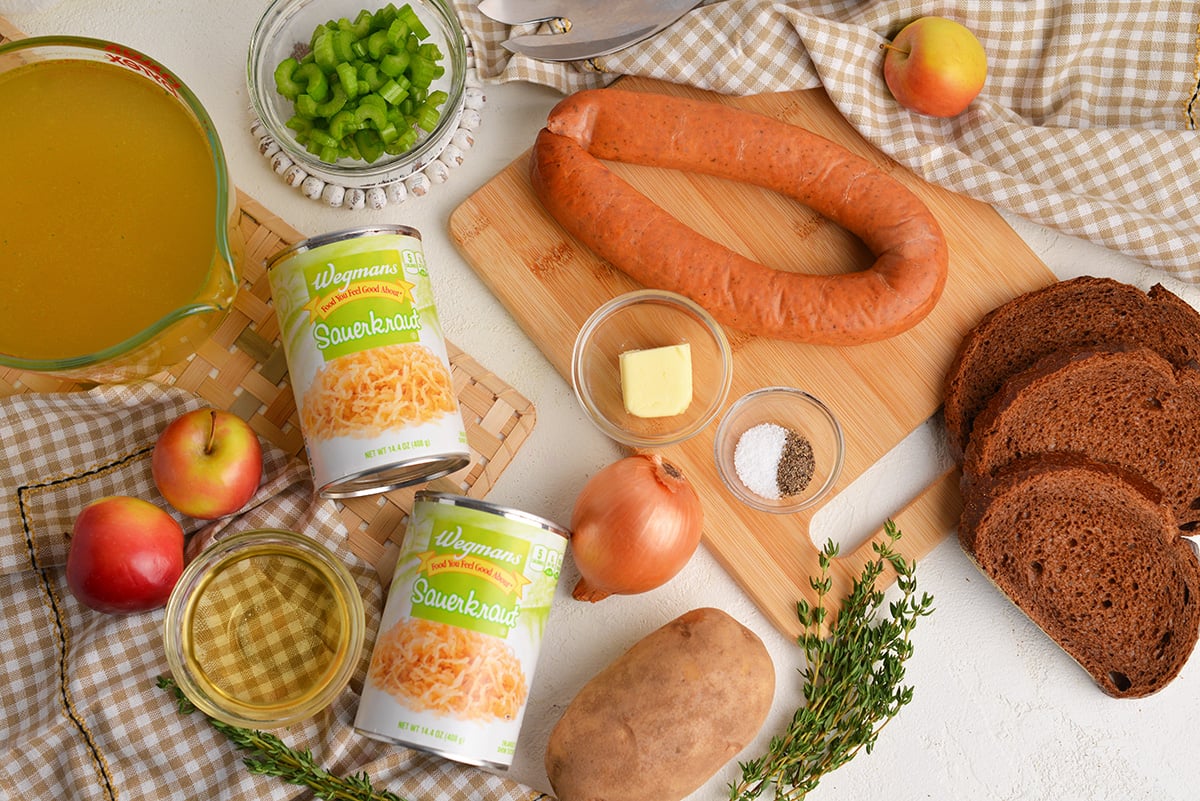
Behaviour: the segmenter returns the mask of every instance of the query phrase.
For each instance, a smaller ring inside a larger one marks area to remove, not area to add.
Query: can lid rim
[[[476,510],[525,521],[563,537],[568,540],[572,537],[569,529],[541,516],[484,500],[442,491],[420,490],[414,495],[414,501],[425,501],[442,504],[462,506]]]
[[[377,235],[391,235],[410,236],[422,242],[419,230],[410,226],[398,224],[392,225],[378,224],[334,231],[299,240],[274,254],[266,260],[266,270],[270,270],[288,258],[326,245],[353,238]]]

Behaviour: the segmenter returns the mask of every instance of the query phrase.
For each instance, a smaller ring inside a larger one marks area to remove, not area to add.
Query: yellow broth
[[[0,75],[0,173],[4,186],[0,202],[0,352],[27,359],[58,359],[90,354],[121,343],[199,295],[216,252],[216,175],[206,136],[181,103],[160,86],[123,68],[101,62],[57,60],[36,62]]]

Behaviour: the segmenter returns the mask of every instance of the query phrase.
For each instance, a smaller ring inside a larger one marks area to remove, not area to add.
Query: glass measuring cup
[[[0,161],[8,201],[0,200],[0,357],[0,368],[91,382],[115,382],[152,375],[192,354],[228,314],[238,290],[242,250],[236,194],[214,124],[199,101],[177,76],[146,55],[117,43],[80,37],[55,36],[20,39],[0,46],[0,126],[7,144]]]

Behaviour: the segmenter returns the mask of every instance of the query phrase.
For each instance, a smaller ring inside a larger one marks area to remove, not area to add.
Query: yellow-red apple
[[[894,97],[904,107],[925,115],[937,117],[953,117],[963,112],[980,92],[986,80],[987,58],[983,46],[971,31],[956,21],[940,17],[922,17],[906,25],[889,44],[885,44],[884,69],[885,80]]]
[[[92,502],[83,508],[74,521],[66,566],[66,579],[72,595],[82,603],[101,612],[123,614],[152,610],[164,606],[181,574],[184,564],[184,533],[178,522],[164,510],[145,500],[126,496],[108,496]]]
[[[234,513],[243,507],[259,487],[262,471],[262,449],[256,434],[243,419],[228,411],[206,408],[188,412],[171,422],[158,437],[153,450],[151,464],[153,477],[158,490],[171,506],[188,516],[201,519],[214,519]]]

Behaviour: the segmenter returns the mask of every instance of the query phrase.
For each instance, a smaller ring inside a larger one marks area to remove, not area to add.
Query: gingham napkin
[[[77,393],[14,396],[0,400],[0,494],[0,590],[5,669],[0,680],[0,796],[7,798],[93,800],[193,798],[254,801],[311,798],[311,792],[274,778],[251,774],[241,762],[245,755],[207,724],[200,713],[178,715],[172,696],[155,685],[156,676],[169,674],[161,641],[162,611],[119,617],[94,612],[74,600],[66,585],[63,571],[73,518],[84,503],[107,494],[130,494],[162,503],[150,477],[149,456],[158,431],[177,415],[205,404],[188,392],[147,382]],[[214,537],[258,527],[285,528],[305,533],[334,550],[354,573],[368,610],[368,645],[353,681],[329,709],[311,720],[276,732],[290,746],[310,750],[318,763],[343,776],[366,771],[375,783],[411,801],[531,801],[541,794],[494,775],[363,738],[351,728],[382,604],[382,589],[374,570],[349,552],[345,531],[329,503],[314,501],[308,468],[266,445],[264,485],[244,513],[206,528],[180,516],[193,550]]]
[[[454,0],[473,45],[481,78],[485,81],[529,80],[567,92],[606,85],[622,75],[637,75],[737,95],[824,87],[843,115],[874,145],[925,179],[1065,233],[1090,240],[1188,281],[1200,280],[1200,204],[1195,201],[1194,181],[1200,173],[1200,139],[1196,132],[1200,86],[1200,5],[1193,0],[1059,0],[920,2],[897,0],[718,0],[696,9],[658,36],[609,56],[568,64],[550,64],[508,54],[499,44],[511,35],[535,31],[529,26],[511,29],[482,18],[475,0]],[[927,15],[949,16],[963,23],[978,35],[989,55],[989,75],[984,91],[965,114],[948,121],[914,115],[895,104],[883,81],[881,44],[912,19]]]

